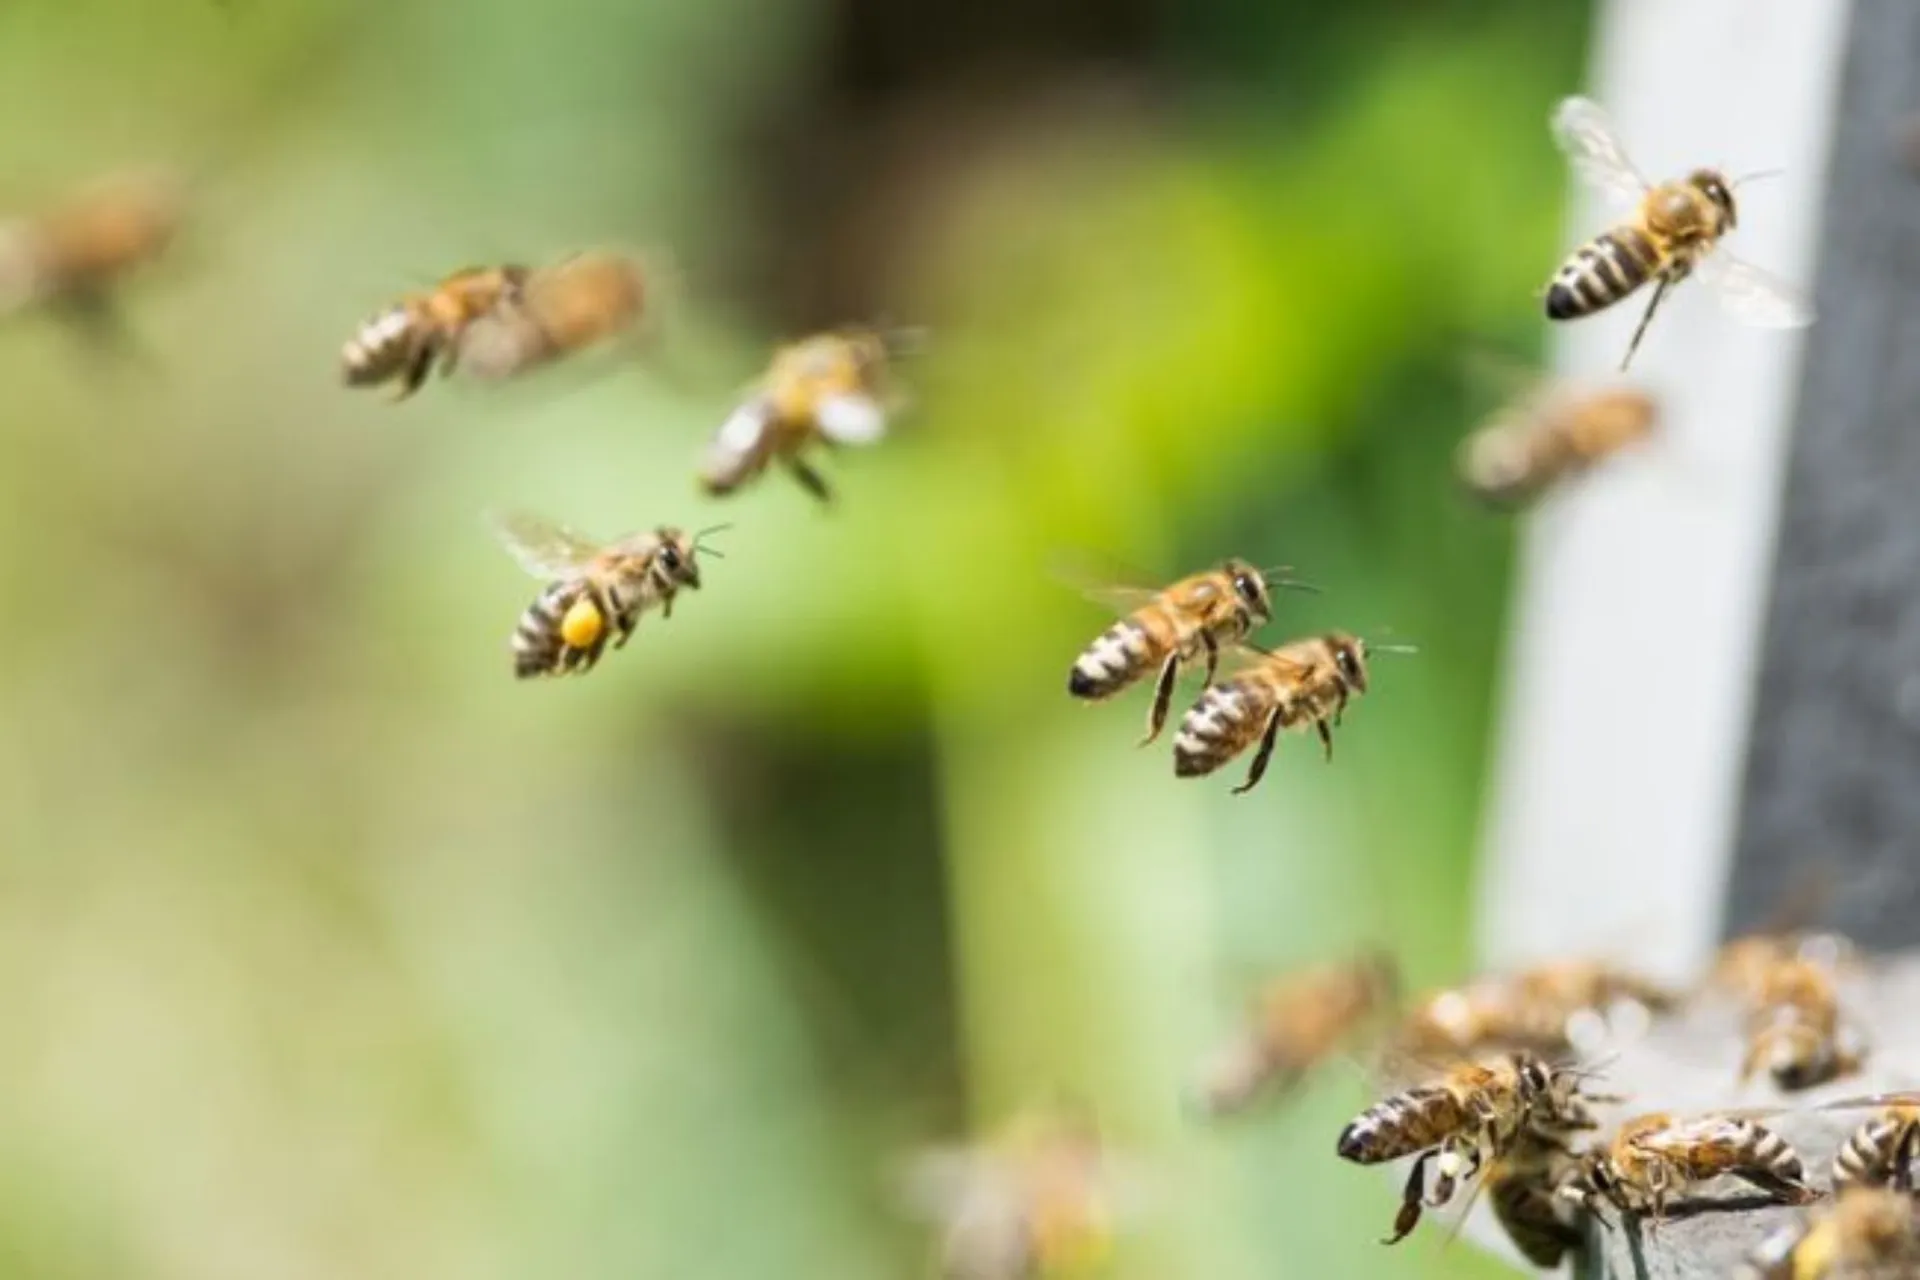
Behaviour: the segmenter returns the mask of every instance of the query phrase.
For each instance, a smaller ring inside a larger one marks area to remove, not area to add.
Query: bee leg
[[[1804,1203],[1815,1194],[1804,1183],[1782,1177],[1770,1169],[1754,1167],[1739,1172],[1736,1176],[1762,1190],[1782,1203]]]
[[[1326,720],[1319,719],[1314,722],[1316,731],[1323,745],[1324,758],[1330,762],[1332,755],[1333,747],[1331,730]]]
[[[1180,659],[1177,652],[1168,657],[1163,665],[1156,686],[1154,699],[1150,709],[1147,735],[1136,745],[1145,746],[1153,742],[1163,729],[1168,713],[1178,674]]]
[[[1280,716],[1277,709],[1269,715],[1267,725],[1246,779],[1242,784],[1232,789],[1233,794],[1244,794],[1258,784],[1265,772],[1274,749],[1280,727]]]
[[[1210,687],[1213,683],[1217,672],[1219,656],[1218,643],[1210,632],[1203,632],[1202,639],[1206,656],[1205,685]]]
[[[803,488],[824,504],[831,504],[834,498],[830,486],[817,470],[798,458],[788,459],[787,465],[790,471]]]
[[[1396,1244],[1413,1231],[1422,1216],[1423,1206],[1424,1177],[1427,1164],[1437,1155],[1437,1151],[1428,1151],[1415,1160],[1403,1192],[1401,1205],[1395,1216],[1393,1233],[1380,1242],[1386,1245]]]
[[[436,353],[435,343],[423,341],[410,356],[403,372],[400,389],[393,398],[396,402],[407,399],[418,391],[424,383],[431,369]]]
[[[1620,367],[1620,372],[1625,372],[1666,292],[1681,276],[1662,276],[1656,285],[1655,291],[1640,321],[1633,334]]]

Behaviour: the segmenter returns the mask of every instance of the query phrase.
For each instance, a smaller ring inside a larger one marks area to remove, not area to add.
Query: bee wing
[[[1710,255],[1700,263],[1696,273],[1713,287],[1724,308],[1737,319],[1756,327],[1783,329],[1800,328],[1811,324],[1815,318],[1814,308],[1802,291],[1780,278],[1734,255],[1722,252]]]
[[[1120,616],[1130,613],[1155,600],[1161,589],[1140,585],[1146,576],[1134,572],[1130,566],[1117,565],[1102,556],[1087,551],[1056,552],[1049,557],[1049,571],[1053,578]]]
[[[1629,159],[1614,133],[1608,113],[1598,103],[1583,97],[1570,97],[1560,103],[1551,117],[1551,130],[1556,141],[1583,182],[1622,203],[1637,201],[1649,188],[1649,184]]]
[[[582,571],[603,549],[600,544],[547,518],[526,512],[491,513],[489,519],[500,541],[528,574],[540,579],[553,580],[571,577]]]
[[[870,444],[878,440],[886,433],[887,411],[880,401],[870,395],[857,391],[826,396],[819,401],[815,413],[816,423],[822,435],[834,443],[854,446]]]
[[[1223,675],[1229,675],[1259,666],[1273,667],[1303,676],[1312,671],[1312,663],[1288,655],[1284,649],[1269,650],[1248,644],[1240,643],[1226,647],[1221,653],[1220,670]]]

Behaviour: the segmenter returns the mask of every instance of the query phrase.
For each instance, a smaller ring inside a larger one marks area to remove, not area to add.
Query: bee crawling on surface
[[[1242,645],[1236,649],[1241,670],[1226,680],[1209,686],[1182,719],[1174,748],[1175,772],[1180,778],[1210,774],[1258,742],[1259,746],[1245,781],[1232,791],[1242,795],[1262,779],[1282,729],[1313,727],[1329,760],[1332,753],[1332,727],[1338,724],[1350,697],[1367,692],[1369,652],[1413,652],[1410,646],[1374,646],[1345,632],[1331,632],[1266,651]]]
[[[1913,1280],[1920,1275],[1920,1218],[1916,1217],[1916,1202],[1910,1188],[1852,1186],[1839,1190],[1833,1202],[1809,1210],[1805,1217],[1766,1238],[1750,1255],[1740,1280]]]
[[[444,377],[458,368],[469,328],[484,317],[518,305],[529,273],[525,266],[470,267],[452,273],[429,290],[405,296],[364,323],[341,350],[342,373],[347,386],[376,386],[397,381],[396,402],[417,393],[437,362]]]
[[[1198,1106],[1208,1115],[1221,1116],[1242,1110],[1260,1095],[1284,1093],[1351,1039],[1392,1001],[1397,985],[1396,969],[1390,956],[1375,951],[1336,963],[1317,966],[1279,978],[1262,993],[1249,1027],[1204,1066],[1197,1091]]]
[[[1649,1214],[1656,1225],[1664,1220],[1672,1200],[1722,1176],[1746,1182],[1782,1204],[1808,1203],[1816,1194],[1807,1184],[1801,1159],[1785,1139],[1756,1120],[1737,1113],[1718,1113],[1689,1118],[1656,1112],[1624,1122],[1609,1143],[1582,1156],[1579,1174],[1560,1189],[1563,1195],[1592,1209],[1603,1199],[1623,1212]]]
[[[1584,317],[1616,304],[1652,280],[1656,288],[1628,346],[1621,368],[1625,370],[1668,289],[1695,273],[1712,284],[1737,319],[1762,327],[1793,328],[1812,323],[1812,307],[1789,285],[1715,246],[1738,224],[1733,182],[1714,169],[1697,169],[1684,178],[1653,187],[1629,161],[1602,106],[1576,96],[1560,102],[1551,120],[1552,134],[1583,180],[1615,199],[1636,204],[1634,215],[1576,250],[1554,276],[1546,292],[1546,316],[1555,321]]]
[[[701,584],[697,556],[720,554],[702,545],[702,538],[727,526],[718,526],[690,535],[667,525],[602,545],[543,518],[522,512],[493,517],[498,537],[526,571],[549,584],[522,616],[513,639],[515,674],[519,678],[590,671],[607,647],[623,648],[644,611],[656,607],[668,618],[680,590],[697,590]]]
[[[1518,1053],[1484,1063],[1463,1062],[1430,1079],[1386,1098],[1354,1119],[1340,1135],[1337,1150],[1343,1160],[1372,1165],[1415,1155],[1388,1244],[1398,1243],[1416,1227],[1424,1208],[1447,1205],[1461,1183],[1474,1177],[1488,1163],[1504,1161],[1523,1139],[1565,1153],[1571,1135],[1597,1127],[1588,1103],[1612,1100],[1603,1095],[1582,1093],[1580,1073],[1554,1066],[1530,1053]],[[1424,1181],[1429,1164],[1436,1175],[1430,1188]]]
[[[1510,510],[1523,507],[1620,451],[1645,440],[1654,432],[1658,417],[1657,403],[1648,393],[1629,387],[1580,392],[1547,385],[1515,401],[1463,441],[1456,457],[1457,472],[1468,491],[1488,506]]]
[[[815,446],[864,446],[881,440],[898,405],[888,383],[888,364],[906,339],[866,329],[852,328],[815,335],[780,348],[757,386],[720,426],[700,474],[700,484],[711,496],[729,495],[779,461],[812,496],[824,503],[832,500],[831,487],[804,455]]]
[[[1164,725],[1181,668],[1205,656],[1205,682],[1212,685],[1221,647],[1238,643],[1271,618],[1273,587],[1313,590],[1305,584],[1274,576],[1241,559],[1228,559],[1218,567],[1183,578],[1160,591],[1105,588],[1099,596],[1130,611],[1089,644],[1074,662],[1068,681],[1069,695],[1093,702],[1113,697],[1154,670],[1159,671],[1142,746],[1156,740]]]
[[[1139,1210],[1139,1182],[1127,1162],[1106,1147],[1089,1117],[1074,1111],[1048,1109],[1023,1116],[992,1142],[976,1146],[937,1149],[921,1153],[907,1169],[903,1190],[909,1209],[939,1227],[938,1268],[941,1280],[1040,1280],[1044,1277],[1084,1274],[1102,1266],[1111,1254],[1117,1226]]]
[[[125,276],[160,257],[174,242],[184,217],[185,190],[178,176],[161,170],[127,171],[109,175],[74,193],[64,204],[43,213],[0,221],[0,315],[41,306],[83,324],[95,338],[120,339],[113,291]]]

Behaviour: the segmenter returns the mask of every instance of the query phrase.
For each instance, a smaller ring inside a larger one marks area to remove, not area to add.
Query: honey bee
[[[1855,1186],[1840,1190],[1832,1204],[1809,1211],[1807,1218],[1768,1237],[1749,1257],[1744,1280],[1911,1280],[1920,1274],[1920,1228],[1911,1191]]]
[[[1158,592],[1138,592],[1109,589],[1101,594],[1114,603],[1136,606],[1089,644],[1076,660],[1069,675],[1068,692],[1074,697],[1096,702],[1114,696],[1157,668],[1159,673],[1143,745],[1154,741],[1162,730],[1181,667],[1205,654],[1207,684],[1213,683],[1221,647],[1239,642],[1272,617],[1271,589],[1277,586],[1306,587],[1288,580],[1273,578],[1244,560],[1228,559],[1218,567],[1186,577]]]
[[[1546,1140],[1530,1130],[1522,1132],[1504,1158],[1487,1171],[1483,1186],[1496,1218],[1519,1251],[1538,1268],[1554,1270],[1569,1251],[1579,1247],[1583,1237],[1576,1215],[1558,1189],[1576,1174],[1579,1160],[1561,1140]]]
[[[1568,1135],[1597,1127],[1587,1103],[1606,1099],[1580,1092],[1580,1076],[1528,1053],[1518,1053],[1486,1063],[1461,1062],[1437,1078],[1394,1094],[1362,1113],[1342,1131],[1336,1147],[1341,1158],[1360,1164],[1376,1164],[1416,1155],[1388,1243],[1397,1243],[1415,1228],[1424,1208],[1448,1204],[1460,1183],[1475,1176],[1487,1162],[1504,1160],[1524,1134],[1541,1143],[1564,1148]],[[1425,1188],[1425,1171],[1431,1162],[1437,1171],[1433,1186]]]
[[[1568,258],[1548,286],[1545,305],[1548,319],[1559,321],[1587,316],[1619,302],[1652,279],[1656,289],[1632,337],[1621,366],[1625,370],[1668,289],[1695,273],[1715,285],[1721,299],[1736,318],[1761,327],[1794,328],[1812,323],[1812,307],[1790,285],[1715,246],[1738,224],[1733,182],[1714,169],[1697,169],[1682,179],[1652,187],[1628,159],[1602,106],[1577,96],[1561,102],[1550,121],[1554,137],[1583,180],[1619,201],[1637,203],[1636,212],[1626,221],[1595,237]]]
[[[421,388],[437,359],[443,376],[452,374],[459,365],[469,328],[484,317],[518,306],[530,272],[525,266],[465,267],[446,277],[430,290],[407,295],[363,324],[341,351],[343,379],[350,386],[375,386],[399,379],[395,400],[407,399]]]
[[[1853,942],[1841,935],[1828,932],[1786,931],[1747,934],[1721,945],[1705,980],[1705,988],[1751,1002],[1762,999],[1773,971],[1784,963],[1807,962],[1837,974],[1854,966],[1858,957]]]
[[[1562,1195],[1591,1207],[1603,1198],[1624,1212],[1649,1212],[1656,1223],[1663,1220],[1671,1200],[1721,1176],[1738,1178],[1783,1203],[1806,1203],[1816,1195],[1807,1185],[1801,1159],[1784,1139],[1752,1118],[1730,1112],[1685,1119],[1666,1113],[1655,1113],[1625,1121],[1609,1144],[1583,1155],[1578,1175],[1561,1188]]]
[[[549,584],[522,615],[512,642],[517,678],[590,671],[611,641],[614,648],[624,647],[643,612],[657,605],[666,618],[680,589],[696,590],[702,585],[697,560],[700,553],[719,556],[701,540],[724,525],[690,535],[668,525],[601,544],[538,516],[514,512],[494,518],[497,535],[524,570]]]
[[[1306,1073],[1333,1054],[1391,1000],[1398,981],[1391,956],[1373,952],[1340,963],[1318,966],[1278,979],[1262,994],[1249,1029],[1205,1066],[1197,1093],[1205,1113],[1216,1116],[1237,1112],[1263,1093],[1282,1093],[1294,1087]]]
[[[1829,968],[1808,961],[1795,959],[1776,963],[1766,972],[1748,1009],[1748,1048],[1739,1075],[1743,1083],[1763,1064],[1779,1089],[1791,1091],[1813,1087],[1859,1070],[1863,1055],[1856,1030],[1843,1022],[1835,979]]]
[[[1463,484],[1474,496],[1491,506],[1510,510],[1531,503],[1553,487],[1593,467],[1619,451],[1645,440],[1656,427],[1658,409],[1653,397],[1635,388],[1617,388],[1576,395],[1560,390],[1540,390],[1519,400],[1462,442],[1456,465]]]
[[[35,306],[47,306],[88,324],[98,336],[116,336],[111,289],[123,276],[161,256],[173,242],[184,217],[184,190],[176,176],[155,170],[112,174],[75,193],[65,204],[44,213],[0,222],[0,315]]]
[[[1911,1190],[1916,1164],[1920,1159],[1920,1095],[1902,1095],[1891,1099],[1850,1134],[1833,1159],[1831,1175],[1835,1190],[1851,1187],[1895,1187]]]
[[[1047,1276],[1079,1274],[1098,1269],[1111,1254],[1117,1227],[1137,1206],[1135,1191],[1123,1162],[1106,1149],[1090,1119],[1078,1113],[1047,1111],[1024,1116],[987,1146],[937,1150],[919,1155],[908,1171],[905,1190],[910,1208],[940,1226],[939,1272],[943,1280],[1035,1280]]]
[[[477,317],[462,342],[463,361],[474,378],[496,381],[518,376],[590,349],[633,328],[640,321],[648,303],[648,269],[638,258],[616,251],[599,249],[577,252],[552,265],[525,272],[510,305],[497,306]]]
[[[1264,774],[1281,730],[1312,725],[1329,760],[1332,752],[1332,726],[1337,725],[1350,697],[1367,692],[1369,646],[1364,640],[1343,632],[1298,640],[1270,652],[1238,646],[1247,663],[1243,670],[1224,682],[1210,685],[1182,719],[1173,752],[1177,777],[1209,775],[1258,741],[1258,749],[1245,781],[1232,790],[1238,795],[1254,787]],[[1375,651],[1412,651],[1404,646],[1376,646]]]
[[[729,495],[778,460],[818,501],[831,502],[833,492],[825,479],[803,455],[813,446],[860,446],[874,443],[884,435],[894,407],[887,384],[887,366],[892,353],[888,338],[875,331],[847,329],[809,337],[780,348],[754,391],[724,421],[710,449],[699,479],[706,492],[716,496]]]
[[[1412,1008],[1393,1037],[1400,1050],[1418,1055],[1450,1054],[1468,1056],[1495,1049],[1526,1049],[1545,1055],[1557,1055],[1574,1049],[1569,1028],[1582,1015],[1601,1016],[1618,1004],[1634,1004],[1655,1015],[1673,1009],[1679,997],[1659,985],[1602,961],[1580,959],[1552,962],[1508,974],[1487,975],[1463,986],[1432,993]]]

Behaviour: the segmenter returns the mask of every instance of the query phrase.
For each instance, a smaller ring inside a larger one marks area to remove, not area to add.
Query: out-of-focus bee
[[[1568,1251],[1577,1248],[1583,1240],[1577,1213],[1558,1189],[1578,1172],[1578,1159],[1563,1141],[1545,1139],[1531,1130],[1524,1130],[1501,1160],[1495,1162],[1485,1175],[1484,1188],[1496,1218],[1525,1258],[1545,1271],[1557,1268]]]
[[[1624,1121],[1610,1143],[1583,1156],[1578,1176],[1561,1188],[1563,1195],[1592,1207],[1599,1198],[1607,1200],[1624,1212],[1649,1212],[1656,1222],[1663,1219],[1670,1201],[1722,1176],[1738,1178],[1783,1203],[1805,1203],[1813,1198],[1799,1156],[1783,1138],[1754,1119],[1730,1112],[1689,1118],[1657,1113]]]
[[[596,249],[578,252],[554,264],[527,272],[511,305],[496,307],[475,319],[462,341],[462,360],[473,377],[496,381],[521,375],[585,351],[630,330],[640,322],[648,304],[648,268],[639,258],[613,250]]]
[[[1843,936],[1832,932],[1772,931],[1744,935],[1720,946],[1705,981],[1705,989],[1749,1002],[1762,999],[1771,974],[1781,965],[1796,962],[1812,963],[1838,975],[1856,964],[1857,953],[1853,943]]]
[[[1751,1254],[1742,1280],[1913,1280],[1920,1275],[1920,1223],[1911,1191],[1857,1186],[1840,1190],[1833,1203],[1810,1210],[1805,1218],[1768,1237]]]
[[[1131,610],[1087,646],[1074,663],[1068,680],[1069,695],[1091,701],[1109,699],[1157,668],[1159,673],[1143,745],[1152,742],[1162,730],[1181,667],[1205,655],[1207,684],[1214,680],[1221,646],[1238,643],[1271,618],[1271,588],[1281,586],[1309,589],[1304,584],[1271,576],[1244,560],[1229,559],[1216,568],[1186,577],[1157,592],[1107,589],[1101,593],[1105,600]]]
[[[524,569],[549,584],[522,615],[512,642],[517,677],[590,671],[611,641],[615,649],[625,646],[643,612],[657,606],[666,618],[680,589],[699,589],[698,554],[719,555],[701,541],[724,525],[690,535],[668,525],[601,544],[536,515],[510,513],[493,518],[499,538]]]
[[[1103,1144],[1091,1121],[1082,1115],[1047,1110],[1024,1117],[987,1146],[936,1150],[920,1155],[908,1169],[904,1191],[910,1208],[939,1226],[939,1273],[943,1280],[1037,1280],[1041,1277],[1082,1274],[1099,1268],[1111,1254],[1116,1228],[1139,1206],[1126,1169]]]
[[[1388,1244],[1399,1242],[1416,1227],[1424,1208],[1448,1204],[1461,1181],[1473,1177],[1487,1162],[1505,1159],[1525,1131],[1546,1145],[1563,1145],[1568,1134],[1597,1127],[1587,1104],[1602,1098],[1581,1093],[1579,1075],[1522,1052],[1487,1063],[1460,1063],[1437,1078],[1392,1095],[1364,1112],[1343,1129],[1336,1149],[1343,1160],[1370,1165],[1416,1155]],[[1431,1162],[1437,1174],[1431,1188],[1425,1187],[1425,1172]]]
[[[430,290],[405,296],[363,324],[341,351],[343,379],[350,386],[376,386],[398,379],[397,400],[408,398],[420,389],[437,360],[443,376],[454,372],[462,358],[464,341],[471,326],[486,316],[518,306],[530,271],[525,266],[467,267],[446,277]]]
[[[1462,986],[1433,993],[1415,1005],[1403,1019],[1393,1039],[1398,1050],[1421,1057],[1470,1056],[1496,1049],[1526,1049],[1549,1057],[1576,1049],[1569,1027],[1582,1016],[1602,1017],[1619,1004],[1638,1005],[1651,1015],[1670,1011],[1678,996],[1658,985],[1603,961],[1578,959],[1552,962],[1506,974],[1487,975]]]
[[[130,171],[108,176],[75,193],[65,204],[47,212],[0,223],[0,315],[35,306],[48,306],[85,321],[98,333],[110,333],[113,325],[112,288],[125,274],[158,258],[173,243],[184,216],[184,189],[176,175],[157,171]]]
[[[1834,1188],[1891,1186],[1910,1190],[1920,1161],[1920,1093],[1858,1101],[1884,1104],[1847,1137],[1834,1158],[1831,1173]],[[1848,1103],[1834,1103],[1831,1108],[1845,1107]]]
[[[1864,1053],[1856,1030],[1843,1020],[1835,977],[1829,968],[1804,960],[1789,960],[1775,964],[1763,976],[1749,1008],[1747,1024],[1748,1045],[1739,1076],[1743,1083],[1763,1064],[1776,1086],[1788,1092],[1813,1087],[1859,1070]]]
[[[1531,503],[1553,487],[1585,471],[1618,452],[1649,437],[1657,424],[1658,406],[1652,396],[1641,390],[1623,387],[1577,393],[1558,388],[1543,388],[1519,399],[1463,441],[1456,458],[1460,480],[1475,497],[1492,506],[1510,510]]]
[[[812,336],[780,348],[757,386],[720,426],[699,478],[706,492],[718,496],[732,493],[777,461],[783,464],[808,492],[824,503],[831,501],[833,491],[804,455],[814,446],[858,446],[872,444],[884,435],[895,404],[887,380],[888,363],[895,351],[888,337],[876,331],[852,328]]]
[[[1715,246],[1738,223],[1733,191],[1738,184],[1714,169],[1697,169],[1684,178],[1652,187],[1628,159],[1603,108],[1591,100],[1575,97],[1561,101],[1551,120],[1552,133],[1582,179],[1613,199],[1638,206],[1630,218],[1577,249],[1555,275],[1546,292],[1546,315],[1554,321],[1585,317],[1619,302],[1651,280],[1657,285],[1621,363],[1624,371],[1668,289],[1696,272],[1713,284],[1733,315],[1751,325],[1780,328],[1802,327],[1813,320],[1812,307],[1790,285]]]
[[[1281,730],[1311,725],[1320,738],[1328,760],[1332,752],[1332,726],[1337,725],[1350,697],[1367,692],[1369,651],[1413,651],[1407,646],[1375,646],[1342,631],[1295,641],[1270,652],[1239,646],[1246,665],[1230,679],[1209,686],[1181,721],[1173,752],[1177,777],[1209,775],[1258,741],[1258,749],[1245,782],[1232,789],[1236,795],[1252,789],[1264,774]]]
[[[1204,1066],[1197,1091],[1199,1104],[1207,1114],[1217,1116],[1239,1111],[1263,1093],[1282,1093],[1294,1087],[1306,1073],[1336,1052],[1391,1001],[1398,982],[1392,958],[1382,953],[1368,953],[1341,963],[1318,966],[1277,979],[1261,996],[1249,1028]]]

